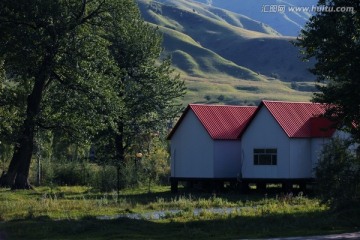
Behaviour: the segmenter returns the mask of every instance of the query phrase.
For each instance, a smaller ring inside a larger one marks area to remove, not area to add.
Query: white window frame
[[[277,148],[254,148],[253,151],[253,164],[256,166],[276,166],[277,164],[278,159],[277,158]]]

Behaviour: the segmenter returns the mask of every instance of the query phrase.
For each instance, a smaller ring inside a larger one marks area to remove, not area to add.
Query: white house
[[[241,143],[239,138],[257,108],[246,106],[230,106],[210,105],[190,104],[186,109],[167,138],[171,140],[171,175],[172,189],[176,191],[178,181],[195,182],[200,180],[231,181],[235,181],[240,174],[241,168]]]
[[[219,182],[240,180],[245,183],[256,183],[262,186],[266,183],[277,183],[288,184],[295,183],[304,184],[313,180],[313,169],[317,163],[317,159],[322,147],[334,134],[333,123],[321,116],[326,111],[323,105],[315,103],[268,101],[262,101],[258,107],[206,105],[190,104],[184,112],[167,138],[171,140],[171,175],[172,189],[176,191],[178,181],[184,181],[188,182],[210,180]]]
[[[269,101],[262,101],[241,138],[242,146],[242,180],[246,182],[260,182],[299,183],[305,183],[310,181],[314,178],[313,169],[316,166],[318,157],[323,145],[332,137],[335,131],[333,127],[333,123],[321,116],[325,111],[324,105],[316,103],[289,102]]]

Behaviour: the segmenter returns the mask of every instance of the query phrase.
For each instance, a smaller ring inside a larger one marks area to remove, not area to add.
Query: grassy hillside
[[[230,10],[239,14],[244,14],[251,18],[256,20],[267,24],[283,35],[286,36],[297,36],[304,25],[306,23],[313,12],[309,11],[289,11],[289,8],[293,6],[307,7],[311,7],[317,4],[318,0],[268,0],[264,1],[244,0],[212,0],[212,6]],[[270,5],[275,6],[285,6],[284,11],[275,9],[275,12],[270,12]],[[207,3],[207,0],[194,0],[198,2]]]
[[[239,42],[234,42],[228,45],[224,48],[220,50],[222,56],[234,62],[239,65],[246,67],[267,76],[273,77],[285,82],[313,82],[314,77],[307,69],[311,68],[312,62],[305,63],[300,60],[300,54],[298,50],[291,42],[296,40],[295,38],[285,37],[266,37],[264,38],[254,38]]]
[[[168,25],[169,21],[174,23],[173,18],[175,17],[174,13],[182,12],[179,17],[186,17],[182,15],[187,12],[191,13],[221,22],[245,29],[258,32],[275,35],[279,35],[280,34],[266,24],[254,20],[250,18],[224,9],[211,7],[194,1],[180,0],[137,0],[140,8],[145,19],[150,22],[153,22],[159,25],[169,27],[175,27]],[[181,30],[180,28],[175,30]]]
[[[215,8],[191,1],[179,0],[160,0],[156,1],[144,0],[138,0],[139,7],[145,20],[152,24],[157,25],[164,38],[163,44],[164,48],[164,54],[172,56],[173,64],[186,82],[189,91],[183,103],[194,102],[221,103],[230,104],[255,104],[261,99],[269,99],[303,101],[309,100],[311,95],[309,91],[313,90],[313,77],[306,71],[310,65],[301,62],[298,56],[298,51],[290,42],[292,38],[282,37],[274,30],[268,26],[244,16],[221,9]]]
[[[207,78],[199,78],[182,75],[183,79],[185,79],[188,88],[188,92],[184,100],[184,104],[191,103],[215,103],[241,105],[257,105],[261,99],[296,101],[309,101],[311,97],[311,92],[299,91],[294,89],[290,83],[285,83],[275,79],[271,79],[264,81],[252,81],[222,76],[218,76]],[[305,88],[305,86],[299,85],[299,88]]]
[[[173,64],[185,74],[197,77],[206,77],[211,74],[216,75],[226,75],[237,78],[258,81],[264,80],[263,78],[254,72],[244,67],[239,66],[232,62],[223,58],[207,48],[204,48],[187,35],[178,32],[167,28],[161,27],[160,30],[163,34],[164,39],[163,42],[166,47],[165,52],[172,56]]]

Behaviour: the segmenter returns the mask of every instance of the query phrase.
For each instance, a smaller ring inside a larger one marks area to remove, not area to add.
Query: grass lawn
[[[148,193],[146,188],[123,190],[118,198],[117,193],[100,193],[85,187],[65,187],[47,188],[43,187],[32,191],[11,191],[7,189],[0,189],[0,239],[232,239],[308,235],[358,231],[360,226],[360,209],[354,209],[335,212],[329,210],[327,206],[321,205],[317,199],[305,197],[301,195],[284,195],[253,193],[247,195],[235,193],[220,194],[190,193],[181,192],[177,194],[170,193],[168,187],[152,187],[152,193]],[[99,220],[95,216],[108,215],[115,215],[123,213],[143,213],[161,210],[165,210],[178,209],[183,210],[176,214],[167,214],[163,219],[157,220],[142,219],[138,220],[123,218],[112,220]],[[216,207],[245,207],[240,210],[222,214],[205,211],[197,215],[192,214],[195,208],[209,209]]]

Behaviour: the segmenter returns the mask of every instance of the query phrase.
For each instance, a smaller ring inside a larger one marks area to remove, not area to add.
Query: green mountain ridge
[[[264,23],[270,26],[280,33],[285,36],[298,36],[301,30],[304,25],[312,15],[312,11],[291,11],[291,7],[309,7],[310,9],[318,3],[318,0],[268,0],[264,1],[244,0],[194,0],[205,4],[209,4],[216,7],[226,9],[239,14],[244,14],[250,18]],[[278,7],[282,6],[282,10],[276,9],[271,12],[270,9],[271,6]]]
[[[238,65],[228,60],[223,58],[209,49],[203,47],[187,35],[177,32],[173,30],[160,27],[161,32],[163,33],[164,41],[164,46],[166,46],[166,53],[171,54],[174,66],[187,74],[197,77],[206,77],[210,74],[214,74],[225,73],[230,76],[237,78],[259,81],[264,78],[249,69]],[[185,51],[181,49],[187,49]]]
[[[257,103],[260,99],[299,100],[308,100],[310,95],[309,91],[314,90],[313,76],[307,70],[312,64],[303,62],[298,58],[299,52],[291,43],[296,38],[284,37],[268,26],[245,16],[221,9],[208,6],[197,2],[181,0],[161,0],[157,1],[145,0],[137,0],[144,20],[157,26],[163,35],[164,54],[172,57],[173,65],[181,74],[188,87],[188,94],[183,102],[208,102],[232,104],[241,103]],[[256,82],[262,82],[262,86],[257,86]]]

